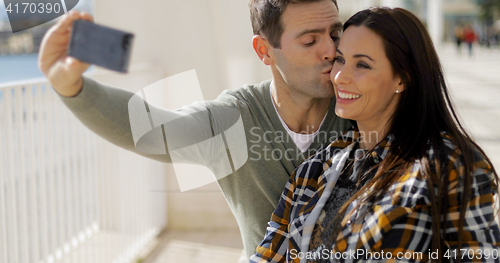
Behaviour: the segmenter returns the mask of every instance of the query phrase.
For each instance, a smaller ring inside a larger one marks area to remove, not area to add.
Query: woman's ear
[[[410,75],[406,72],[403,73],[406,75],[406,82],[405,81],[401,76],[397,76],[397,78],[399,82],[397,86],[397,88],[396,93],[400,93],[404,91],[406,88],[406,83],[408,83],[411,81]]]
[[[405,90],[406,86],[404,83],[405,82],[401,79],[400,79],[397,90],[399,91],[397,93],[403,92]]]
[[[269,43],[266,39],[259,35],[255,35],[253,38],[253,47],[260,60],[266,65],[270,65],[273,63],[273,59],[271,47]]]

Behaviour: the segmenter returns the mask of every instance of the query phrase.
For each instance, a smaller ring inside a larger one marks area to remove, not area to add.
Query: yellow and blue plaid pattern
[[[358,210],[368,209],[365,217],[355,217],[363,212],[352,213],[352,217],[342,227],[330,256],[331,262],[381,261],[386,262],[427,262],[436,258],[431,249],[432,232],[431,201],[428,187],[424,178],[424,167],[417,161],[402,176],[400,180],[392,185],[384,196],[376,201],[362,206]],[[313,229],[304,225],[306,221],[321,197],[330,179],[327,172],[335,166],[335,161],[359,137],[359,133],[352,128],[339,139],[303,162],[290,177],[281,196],[279,203],[271,218],[264,238],[249,262],[307,262],[306,251],[301,251],[303,237]],[[460,159],[460,152],[453,143],[451,138],[444,133],[442,134],[447,160],[441,160],[441,164],[447,162],[449,183],[448,194],[448,221],[444,240],[447,247],[445,262],[461,257],[463,262],[499,262],[500,232],[498,225],[494,220],[493,197],[496,192],[496,186],[493,180],[492,168],[478,151],[474,153],[471,200],[468,202],[463,229],[462,255],[457,250],[460,206],[463,192],[464,167]],[[376,147],[372,156],[376,159],[383,160],[395,138],[390,134]],[[428,153],[432,171],[436,163],[436,158],[433,150],[429,148]],[[382,252],[393,257],[377,260],[374,255],[380,256]],[[348,207],[348,213],[356,206],[355,202]],[[348,255],[352,255],[339,259],[336,255]]]

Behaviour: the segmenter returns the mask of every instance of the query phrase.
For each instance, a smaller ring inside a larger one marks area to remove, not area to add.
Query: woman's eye
[[[333,63],[344,63],[344,61],[342,57],[335,57],[333,61],[335,62]]]
[[[360,68],[363,68],[370,69],[370,68],[367,64],[363,63],[359,63],[356,65]]]

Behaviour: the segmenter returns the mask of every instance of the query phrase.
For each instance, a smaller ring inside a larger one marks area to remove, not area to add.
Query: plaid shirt
[[[436,259],[437,254],[431,251],[432,232],[431,202],[426,181],[423,177],[424,169],[419,162],[415,162],[402,176],[400,180],[391,186],[388,193],[374,203],[363,205],[353,212],[347,223],[343,225],[333,249],[319,256],[323,258],[328,257],[332,262],[377,261],[388,261],[427,262],[432,259]],[[251,257],[250,262],[305,262],[312,257],[307,254],[312,233],[316,222],[345,164],[354,141],[358,139],[359,133],[354,130],[350,130],[339,139],[303,162],[291,176],[268,225],[265,237],[256,250],[256,254]],[[451,138],[443,133],[443,137],[449,170],[447,174],[449,180],[448,197],[448,220],[446,234],[444,238],[447,249],[444,254],[445,260],[453,260],[461,257],[463,262],[499,262],[500,232],[498,225],[494,220],[493,205],[493,196],[496,191],[490,164],[486,162],[479,152],[474,153],[471,200],[468,204],[463,229],[462,256],[457,250],[458,228],[460,205],[463,188],[463,165],[459,158],[460,152],[452,142]],[[389,135],[376,147],[371,157],[375,163],[381,162],[387,154],[395,136]],[[428,150],[432,169],[435,161],[433,149]],[[348,208],[346,215],[358,204],[355,200]],[[367,210],[366,217],[357,216]]]

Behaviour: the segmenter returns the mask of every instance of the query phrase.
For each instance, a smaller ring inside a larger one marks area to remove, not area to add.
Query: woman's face
[[[336,54],[334,65],[330,76],[334,85],[337,103],[335,109],[336,114],[342,118],[356,120],[359,125],[373,123],[385,125],[394,112],[398,102],[400,95],[404,88],[399,77],[394,76],[390,62],[386,56],[382,38],[372,30],[364,26],[351,26],[346,29],[341,38]]]

